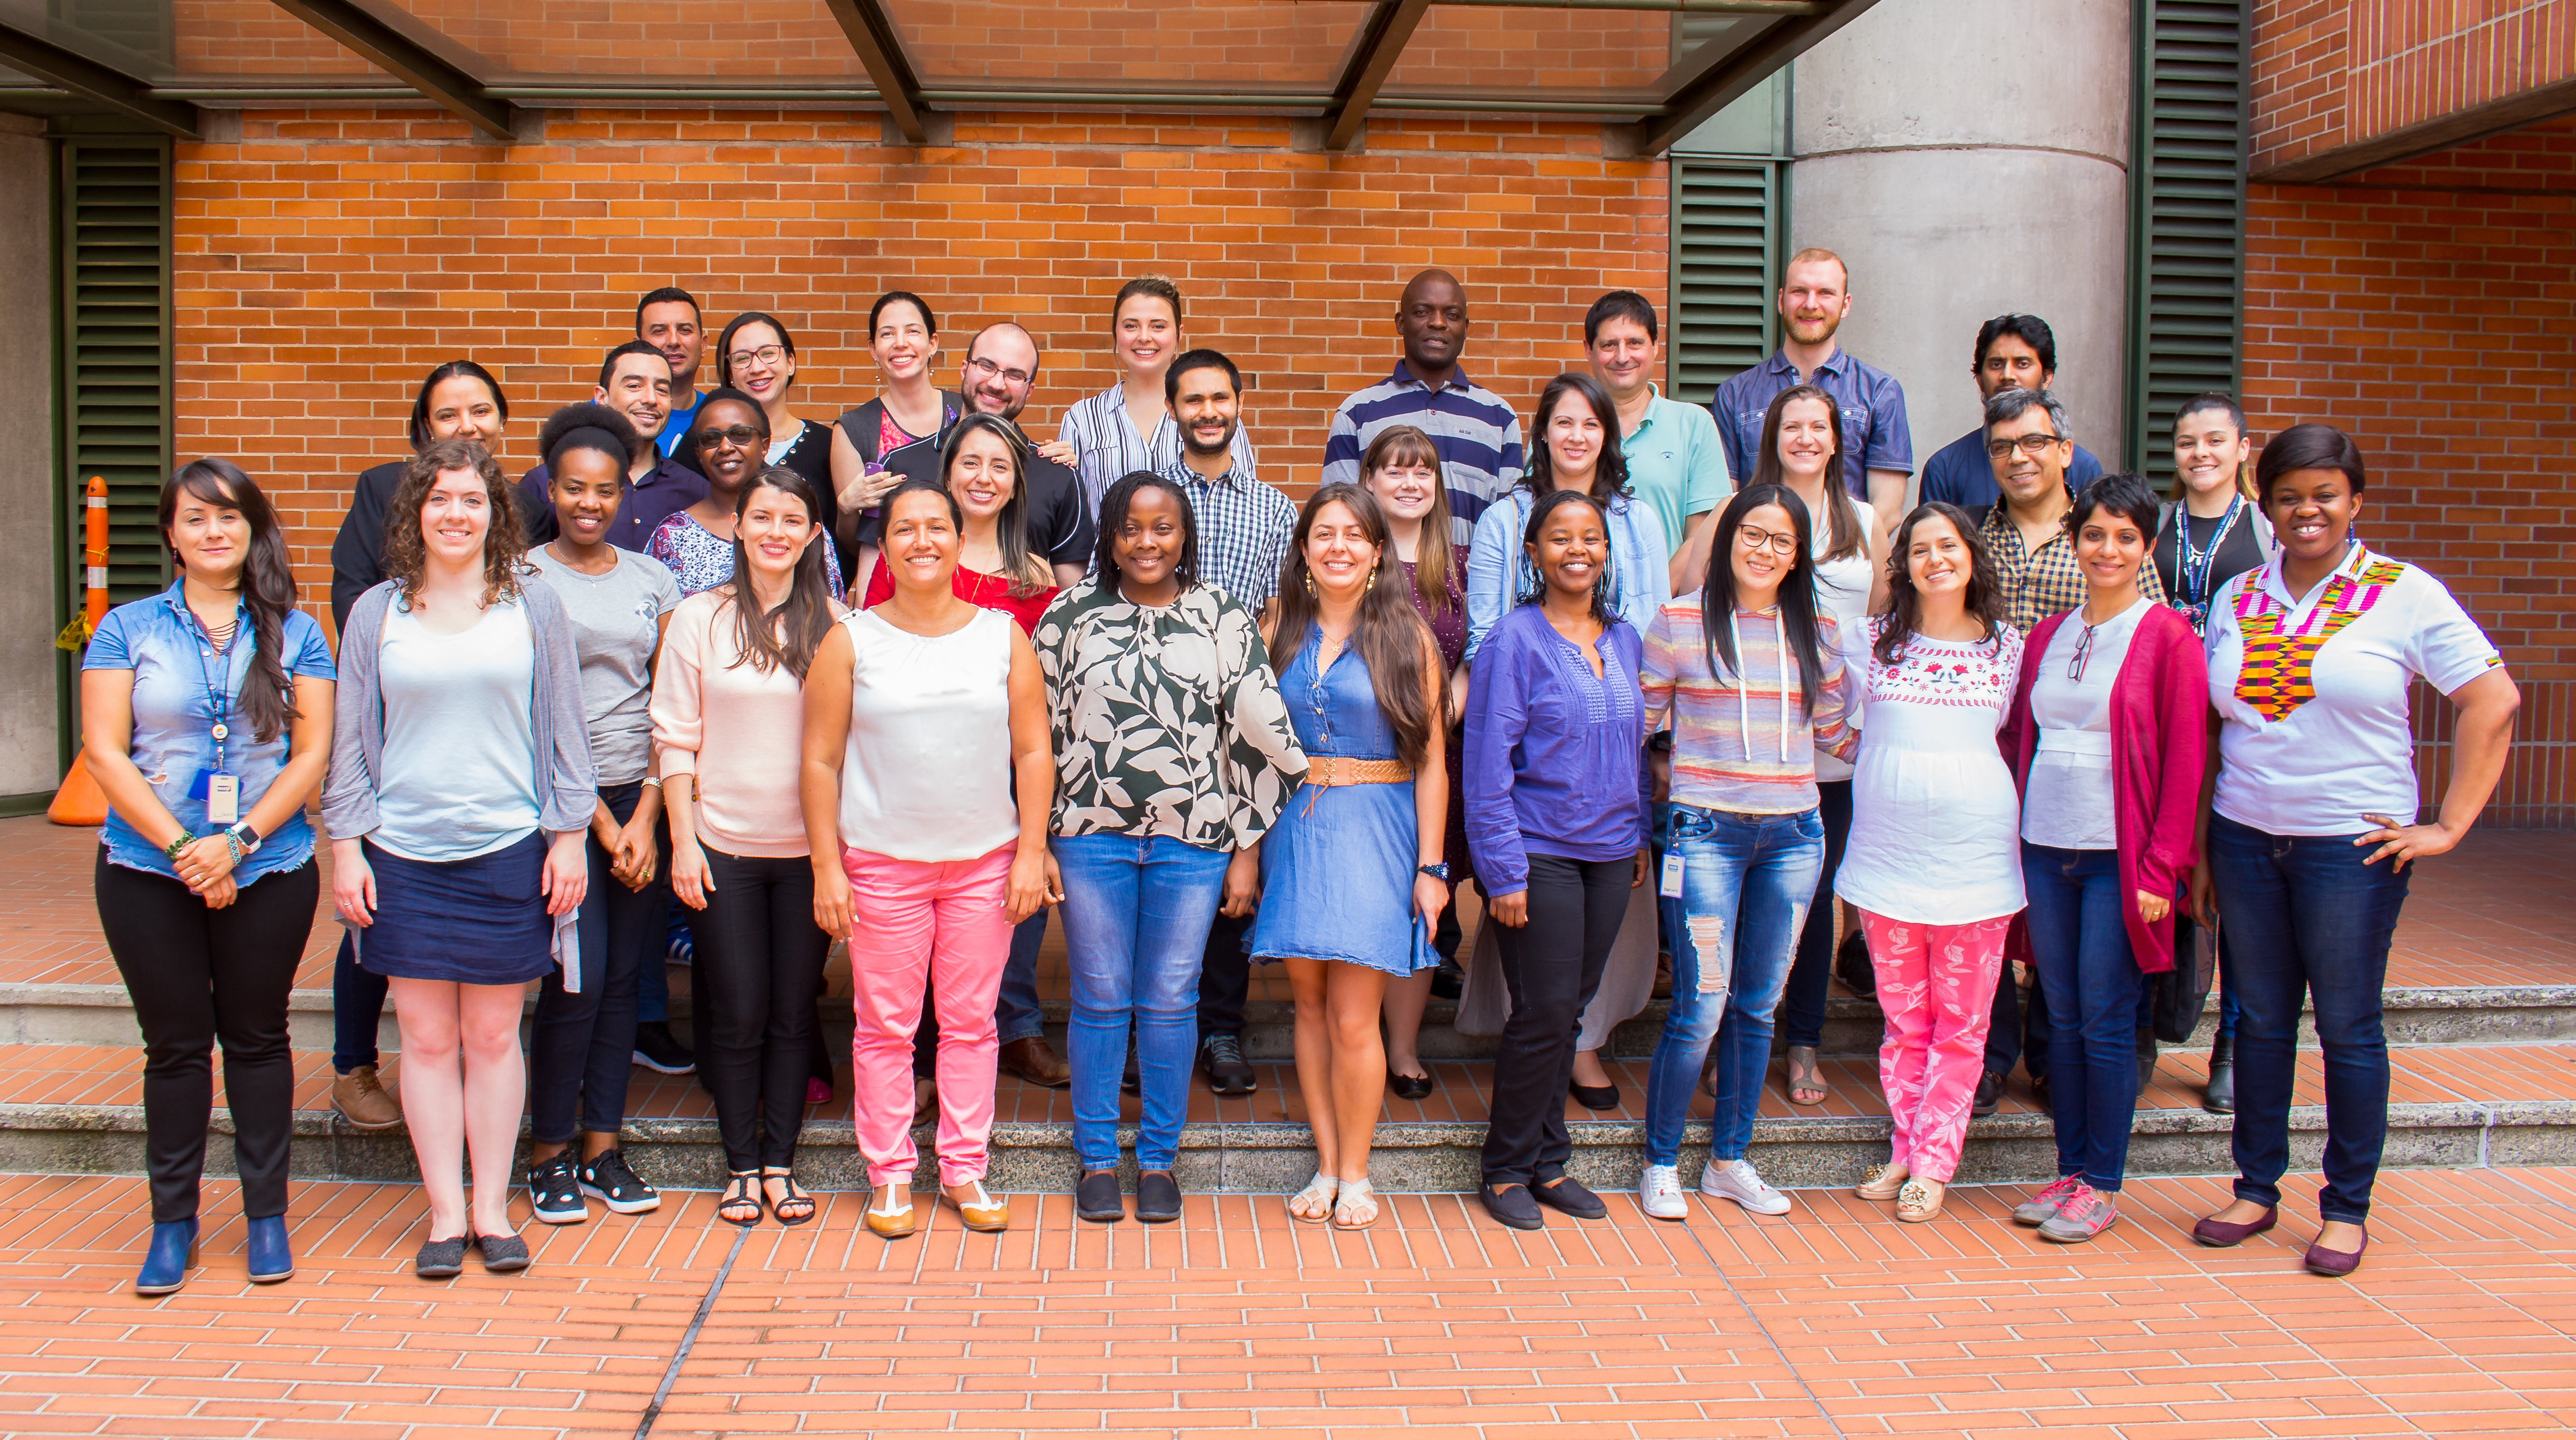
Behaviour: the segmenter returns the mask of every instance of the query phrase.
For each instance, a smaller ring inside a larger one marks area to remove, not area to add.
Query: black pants
[[[729,1170],[737,1172],[790,1165],[801,1124],[816,1021],[814,997],[832,939],[813,922],[814,879],[808,857],[735,857],[708,848],[709,905],[694,918],[698,1017],[698,1064],[713,1094]]]
[[[145,1038],[144,1100],[153,1220],[160,1223],[196,1217],[212,1097],[212,1049],[221,1042],[245,1218],[277,1217],[287,1211],[294,1074],[287,1024],[287,1003],[319,899],[319,870],[313,862],[243,885],[231,906],[212,910],[175,878],[111,864],[101,849],[94,886],[102,927]]]
[[[1983,1067],[1990,1073],[2007,1076],[2018,1062],[2026,1061],[2032,1079],[2045,1078],[2052,1030],[2044,993],[2039,986],[2032,986],[2025,1006],[2008,958],[1998,978],[1990,1014],[1990,1026]]]
[[[1596,993],[1628,906],[1633,860],[1588,861],[1530,855],[1527,924],[1496,930],[1511,1009],[1496,1054],[1489,1127],[1482,1154],[1482,1173],[1488,1184],[1550,1182],[1562,1174],[1573,1147],[1563,1119],[1582,1012]]]
[[[1779,1011],[1781,1036],[1788,1047],[1818,1047],[1827,1006],[1835,950],[1834,879],[1845,850],[1852,819],[1852,781],[1817,781],[1819,819],[1824,830],[1825,852],[1817,886],[1785,985]]]
[[[1250,964],[1246,943],[1253,916],[1229,917],[1220,913],[1213,922],[1203,954],[1198,1010],[1198,1028],[1202,1041],[1212,1035],[1240,1036],[1245,1028],[1244,1009],[1248,996]]]
[[[541,984],[528,1047],[532,1138],[541,1143],[568,1143],[574,1138],[576,1108],[581,1130],[616,1136],[622,1128],[637,1020],[637,988],[643,965],[660,962],[666,946],[670,894],[666,865],[657,865],[655,880],[638,893],[610,874],[611,856],[594,834],[585,837],[589,881],[578,921],[582,984],[578,994],[565,990],[560,970],[548,971]],[[640,782],[604,788],[599,796],[620,823],[630,820],[643,790]]]

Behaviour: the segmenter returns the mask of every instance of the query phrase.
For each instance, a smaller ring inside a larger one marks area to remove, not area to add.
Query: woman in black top
[[[2178,500],[2167,503],[2150,553],[2169,603],[2184,613],[2196,632],[2206,634],[2211,599],[2235,575],[2262,566],[2272,549],[2272,528],[2253,496],[2250,476],[2253,451],[2241,408],[2226,393],[2208,392],[2188,400],[2176,415],[2174,445]],[[2204,1104],[2211,1113],[2234,1112],[2233,1042],[2236,1008],[2221,977],[2220,1023],[2209,1062]],[[2178,964],[2193,954],[2198,940],[2187,906],[2175,910],[2175,952]]]

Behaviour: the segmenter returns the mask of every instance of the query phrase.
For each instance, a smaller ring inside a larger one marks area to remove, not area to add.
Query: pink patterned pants
[[[1857,911],[1872,958],[1879,1000],[1885,1019],[1880,1055],[1881,1080],[1894,1123],[1892,1159],[1915,1176],[1946,1185],[1955,1174],[1979,1081],[1992,1004],[2010,916],[1958,926],[1924,925]]]

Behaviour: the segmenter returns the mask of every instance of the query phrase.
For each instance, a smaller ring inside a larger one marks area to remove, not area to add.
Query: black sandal
[[[769,1203],[771,1215],[783,1226],[800,1226],[813,1220],[817,1212],[815,1201],[797,1186],[790,1171],[763,1169],[760,1180],[764,1197],[767,1185],[773,1181],[782,1184],[784,1193]],[[801,1213],[790,1216],[790,1207],[801,1207]]]
[[[718,1218],[738,1226],[749,1227],[759,1224],[763,1215],[763,1202],[758,1192],[759,1172],[731,1172],[727,1189],[717,1208]]]

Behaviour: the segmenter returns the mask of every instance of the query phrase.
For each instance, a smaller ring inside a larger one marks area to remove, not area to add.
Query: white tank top
[[[969,623],[944,637],[922,637],[901,630],[870,610],[843,616],[854,650],[851,723],[842,778],[838,834],[849,848],[908,861],[945,862],[978,858],[1017,838],[1019,824],[1013,798],[1008,686],[1014,622],[1003,612],[980,609]]]
[[[1818,615],[1831,619],[1846,637],[1864,625],[1874,570],[1866,543],[1859,553],[1828,562],[1822,558],[1831,543],[1832,530],[1829,516],[1811,517],[1812,554]],[[1820,752],[1814,757],[1817,781],[1847,780],[1853,776],[1853,765]],[[1851,500],[1865,536],[1875,532],[1877,521],[1868,502]],[[1847,684],[1857,686],[1861,679],[1857,674],[1847,677]]]

